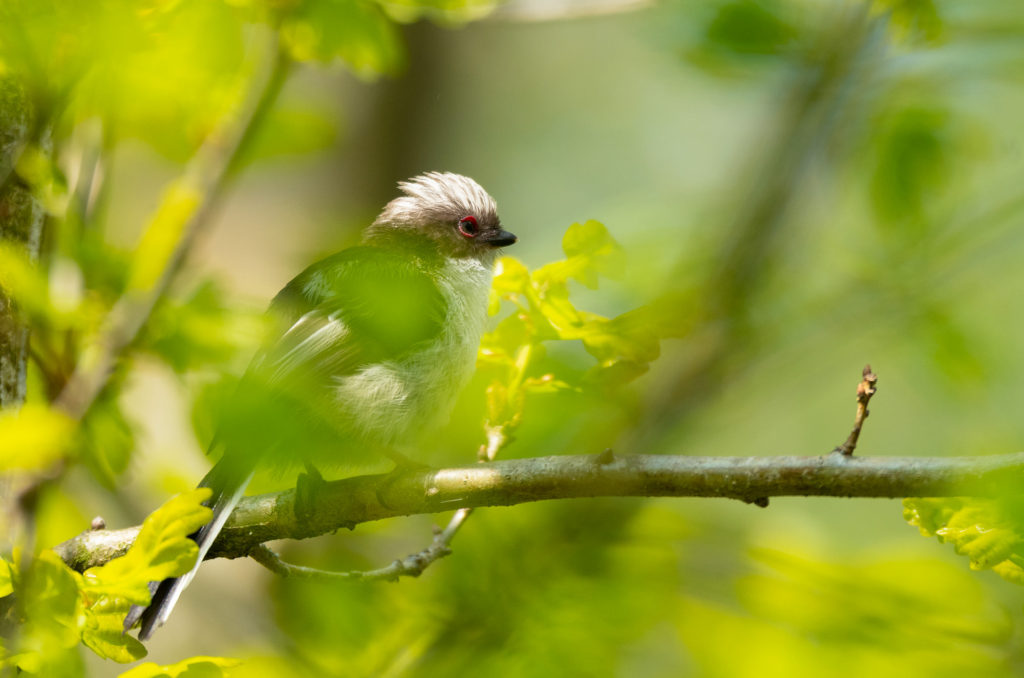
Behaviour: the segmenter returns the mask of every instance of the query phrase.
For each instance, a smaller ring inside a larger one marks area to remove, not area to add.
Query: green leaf
[[[583,224],[574,223],[567,229],[562,242],[563,251],[570,258],[581,256],[591,258],[603,268],[617,273],[624,263],[624,254],[622,248],[602,223],[594,220],[589,220]]]
[[[530,393],[544,393],[548,394],[566,390],[577,390],[575,387],[564,381],[555,378],[554,374],[549,373],[538,377],[532,377],[524,380],[523,385],[523,389]]]
[[[134,433],[115,398],[108,396],[101,396],[100,400],[93,405],[78,430],[77,443],[79,456],[98,481],[109,489],[116,489],[117,480],[127,467],[135,442]]]
[[[76,656],[72,651],[79,642],[81,626],[84,622],[83,607],[78,584],[81,577],[66,566],[56,553],[45,549],[34,561],[25,576],[25,585],[20,594],[24,599],[25,620],[20,629],[15,652],[5,661],[13,664],[25,672],[47,676],[69,675],[71,667],[76,665]]]
[[[51,302],[48,282],[39,267],[33,262],[15,245],[8,243],[0,243],[0,287],[6,295],[14,299],[20,309],[32,322],[61,327],[74,326],[75,316],[73,312],[59,312]]]
[[[482,340],[479,351],[480,360],[487,363],[509,365],[514,361],[516,353],[521,346],[531,343],[536,333],[530,314],[520,312],[504,318],[493,331],[486,334]]]
[[[585,313],[586,322],[580,334],[585,346],[589,352],[603,362],[609,362],[619,360],[627,360],[639,363],[650,363],[660,355],[659,339],[653,330],[641,322],[637,322],[638,316],[626,313],[613,319],[609,319],[593,314]]]
[[[591,289],[597,288],[599,275],[614,279],[622,276],[625,266],[625,258],[623,248],[612,237],[604,225],[594,220],[590,220],[582,224],[574,223],[567,230],[562,243],[563,249],[568,257],[564,260],[548,264],[535,271],[533,279],[542,289],[563,284],[570,279],[575,279]]]
[[[202,504],[211,494],[210,488],[200,488],[174,497],[147,517],[133,545],[126,554],[101,566],[88,569],[83,575],[83,591],[92,601],[104,596],[122,599],[132,604],[144,605],[150,602],[149,582],[186,574],[194,564],[198,553],[196,545],[188,536],[207,523],[213,512]]]
[[[485,396],[486,402],[486,421],[493,423],[504,422],[508,417],[507,412],[509,403],[508,400],[508,388],[502,383],[497,381],[492,383],[487,387]]]
[[[390,15],[403,22],[410,23],[424,17],[446,26],[459,26],[471,21],[483,18],[492,12],[499,3],[495,0],[390,0],[382,4]]]
[[[725,2],[698,3],[700,14],[688,21],[697,31],[688,28],[687,33],[693,32],[692,42],[684,48],[684,57],[694,65],[720,77],[734,77],[747,75],[755,68],[784,64],[786,59],[798,54],[809,24],[803,18],[814,15],[807,8],[797,9],[793,3],[785,3],[778,0],[736,0]]]
[[[238,391],[238,379],[232,376],[223,377],[200,385],[193,399],[191,410],[191,424],[197,439],[203,448],[209,448],[217,434],[218,428],[230,409],[229,404]]]
[[[950,128],[950,112],[939,106],[915,105],[886,112],[871,130],[875,155],[870,191],[873,206],[881,226],[904,225],[904,220],[922,216],[927,206],[948,182],[953,166],[953,132]],[[905,233],[908,229],[900,228],[895,233]],[[910,231],[909,235],[916,238],[920,235]]]
[[[943,35],[943,21],[933,0],[875,0],[875,10],[881,12],[890,11],[890,25],[896,40],[911,43],[919,42],[933,45],[941,42]]]
[[[499,258],[495,266],[492,288],[495,292],[504,295],[513,295],[524,294],[530,282],[530,274],[526,266],[519,260],[514,257],[504,256]]]
[[[555,279],[562,276],[556,265],[563,262],[556,262],[556,264],[550,264],[534,272],[534,282],[541,281],[538,285],[539,291],[532,303],[533,310],[538,312],[542,321],[534,323],[538,339],[579,339],[584,322],[580,314],[569,298],[569,290],[566,284]]]
[[[1019,584],[1024,582],[1024,509],[1019,501],[1007,499],[959,498],[909,498],[904,500],[904,518],[911,524],[917,526],[923,535],[936,537],[942,542],[952,544],[956,553],[969,557],[971,569],[992,569],[1005,579]]]
[[[230,658],[202,656],[196,656],[171,665],[160,665],[150,662],[140,665],[120,674],[119,678],[217,678],[230,676],[232,669],[242,664],[241,660]]]
[[[58,217],[62,216],[66,208],[68,197],[67,182],[50,153],[36,145],[31,145],[24,148],[18,159],[16,170],[18,174],[31,189],[32,193],[47,212]]]
[[[327,64],[340,57],[358,76],[369,78],[384,74],[396,74],[405,63],[404,49],[396,28],[377,4],[363,0],[307,0],[300,9],[289,15],[282,25],[281,32],[283,41],[293,58],[299,61],[317,61]]]
[[[584,377],[584,383],[600,387],[605,390],[611,390],[627,384],[643,375],[650,369],[646,363],[639,363],[626,360],[619,360],[610,363],[597,365],[589,370]]]
[[[198,552],[196,544],[187,536],[209,521],[212,511],[199,503],[210,497],[209,488],[200,488],[173,498],[147,517],[133,545],[125,555],[98,567],[91,568],[82,575],[82,594],[87,603],[81,641],[100,656],[124,663],[134,661],[146,655],[145,647],[135,639],[123,633],[123,620],[132,604],[143,605],[150,603],[149,583],[184,574],[194,565]]]
[[[70,446],[74,428],[73,422],[65,414],[44,405],[29,403],[16,410],[6,410],[0,413],[0,470],[37,470],[49,468],[66,454]]]
[[[140,240],[133,258],[127,284],[130,291],[144,292],[150,290],[160,279],[181,238],[184,237],[184,228],[201,204],[203,197],[199,191],[184,178],[172,182],[165,190],[158,208],[151,218]]]
[[[151,348],[176,371],[181,373],[199,366],[210,365],[222,368],[241,353],[250,354],[268,329],[266,315],[237,310],[225,297],[218,285],[208,281],[198,287],[184,299],[169,300],[158,309],[147,328],[146,336]]]
[[[103,597],[85,609],[85,618],[81,638],[83,643],[99,656],[121,663],[130,663],[146,656],[147,650],[140,641],[124,632],[124,619],[132,605],[124,599]]]
[[[243,25],[239,12],[220,2],[171,1],[129,2],[122,0],[83,3],[60,0],[6,0],[0,4],[0,62],[34,84],[37,96],[51,107],[59,105],[69,108],[61,118],[70,122],[100,117],[116,135],[141,138],[166,155],[184,161],[240,94],[239,77],[246,70]]]
[[[0,598],[10,595],[13,591],[13,564],[0,556]]]
[[[241,155],[236,163],[236,167],[242,167],[259,161],[280,157],[302,155],[331,148],[337,135],[337,124],[330,112],[311,108],[287,108],[276,105],[268,114],[265,122],[256,128],[252,143],[244,147]]]
[[[721,56],[762,57],[785,53],[793,44],[798,33],[794,26],[784,17],[780,3],[766,0],[740,0],[721,5],[708,25],[706,32],[706,46]]]

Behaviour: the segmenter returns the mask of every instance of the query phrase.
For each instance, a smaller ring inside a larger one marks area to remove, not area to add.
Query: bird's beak
[[[517,237],[513,234],[504,230],[490,230],[480,234],[477,240],[487,243],[494,247],[502,247],[511,245],[517,242]]]

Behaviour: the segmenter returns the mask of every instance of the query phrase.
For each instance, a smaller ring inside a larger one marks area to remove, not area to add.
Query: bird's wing
[[[290,325],[262,355],[257,363],[264,377],[275,383],[299,380],[307,384],[328,384],[331,378],[351,373],[366,365],[400,358],[436,337],[442,331],[446,310],[445,300],[434,281],[409,256],[374,247],[359,247],[349,249],[312,265],[290,282],[271,303],[271,314]]]
[[[322,395],[336,377],[352,373],[367,365],[401,358],[436,337],[442,331],[446,310],[445,300],[433,280],[418,266],[415,259],[375,247],[358,247],[344,251],[310,266],[294,279],[274,298],[269,313],[283,324],[280,336],[257,356],[222,416],[215,444],[224,454],[200,485],[213,488],[211,522],[194,535],[200,554],[190,573],[154,585],[152,603],[146,608],[135,605],[125,619],[125,631],[141,620],[140,639],[147,639],[167,619],[180,595],[187,586],[242,494],[257,463],[275,457],[279,445],[289,453],[295,441],[311,436],[318,420],[326,421],[336,404]]]
[[[335,392],[339,379],[369,365],[398,360],[435,339],[442,332],[447,303],[433,280],[412,258],[377,247],[356,247],[315,263],[297,276],[277,295],[270,307],[270,315],[281,323],[278,337],[256,356],[231,399],[218,412],[218,431],[210,449],[223,452],[217,469],[228,480],[244,477],[263,455],[287,457],[295,440],[314,440],[320,431],[329,440],[340,421]],[[210,480],[215,489],[233,484]]]

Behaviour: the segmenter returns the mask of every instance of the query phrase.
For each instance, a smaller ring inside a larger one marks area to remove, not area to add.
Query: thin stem
[[[277,554],[264,544],[258,544],[248,555],[268,569],[284,577],[328,580],[371,581],[381,580],[396,581],[401,577],[418,577],[434,562],[451,554],[450,543],[473,509],[460,509],[455,514],[445,529],[437,532],[431,544],[419,552],[394,561],[385,567],[367,571],[346,571],[342,572],[330,571],[287,563]]]
[[[869,414],[868,405],[872,397],[877,391],[877,385],[878,377],[872,372],[871,365],[866,365],[862,373],[862,379],[857,388],[857,410],[854,425],[848,438],[841,446],[837,447],[835,451],[847,456],[852,456],[854,452],[866,418]]]

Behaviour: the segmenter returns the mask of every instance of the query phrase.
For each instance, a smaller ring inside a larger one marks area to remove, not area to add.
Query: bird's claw
[[[295,491],[294,514],[299,521],[305,521],[311,517],[314,512],[317,497],[321,492],[326,483],[318,469],[308,462],[304,466],[304,471],[297,476]]]

